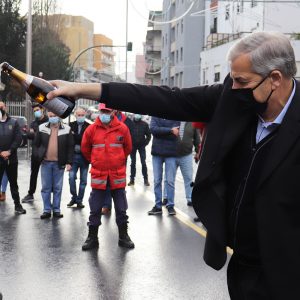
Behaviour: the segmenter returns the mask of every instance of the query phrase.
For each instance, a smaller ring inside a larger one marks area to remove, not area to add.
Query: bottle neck
[[[32,76],[30,76],[23,72],[13,67],[7,63],[3,63],[5,64],[2,66],[3,71],[16,80],[21,84],[27,89],[30,84],[31,84],[32,80]]]

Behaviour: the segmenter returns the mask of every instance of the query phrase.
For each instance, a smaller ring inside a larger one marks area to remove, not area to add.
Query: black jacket
[[[45,115],[44,114],[42,119],[36,119],[32,121],[30,125],[30,129],[33,129],[34,132],[32,132],[28,131],[27,134],[28,139],[33,141],[40,125],[46,122],[48,122],[48,116]],[[33,149],[36,147],[34,143],[32,143],[32,154],[35,153],[36,149]],[[31,159],[35,159],[34,158],[33,154]]]
[[[74,148],[74,141],[71,129],[68,125],[60,123],[58,133],[58,163],[61,168],[64,168],[66,164],[72,164]],[[37,161],[42,162],[46,154],[48,147],[49,140],[51,132],[50,124],[48,122],[40,125],[36,134],[34,141],[35,146],[33,156]]]
[[[136,148],[140,147],[144,147],[148,145],[151,139],[151,133],[149,127],[149,126],[146,122],[142,121],[143,120],[137,121],[133,120],[132,123],[131,134],[133,147],[137,147]]]
[[[78,134],[78,122],[76,121],[74,121],[69,124],[73,135],[74,141],[74,153],[78,154],[82,154],[81,152],[81,145],[83,134],[90,124],[89,123],[85,121],[82,125],[80,132]],[[85,159],[83,155],[82,155],[82,159],[87,163],[85,164],[89,164],[89,162]]]
[[[206,263],[216,269],[222,268],[227,260],[226,247],[228,243],[228,226],[226,216],[226,208],[229,202],[226,197],[227,187],[227,178],[231,175],[227,173],[223,165],[230,165],[229,157],[238,140],[245,132],[256,117],[255,111],[231,92],[232,80],[228,77],[223,84],[182,89],[171,89],[167,87],[145,86],[115,83],[102,84],[102,100],[110,107],[141,114],[146,114],[173,119],[208,123],[206,136],[192,194],[193,207],[207,229],[207,233],[204,257]],[[255,211],[261,262],[271,299],[292,299],[299,298],[300,292],[299,280],[300,276],[300,199],[300,186],[299,182],[300,174],[300,83],[296,81],[296,92],[275,138],[268,156],[265,161],[259,175],[257,187],[255,191]],[[281,226],[276,226],[279,221]]]
[[[81,143],[84,132],[90,124],[87,122],[85,121],[82,125],[81,130],[78,134],[78,122],[76,121],[74,121],[69,124],[69,125],[71,129],[74,139],[74,145],[81,145]]]
[[[22,136],[20,128],[18,122],[14,119],[13,119],[9,116],[7,116],[7,118],[5,122],[0,122],[0,152],[5,151],[11,151],[11,156],[10,154],[9,161],[12,162],[17,162],[17,149],[21,144],[22,140]],[[3,160],[0,156],[0,161]]]
[[[191,154],[193,150],[193,145],[195,150],[197,154],[200,142],[200,138],[199,131],[195,128],[193,127],[191,122],[186,122],[182,139],[179,137],[177,140],[177,157],[180,157],[185,156]]]

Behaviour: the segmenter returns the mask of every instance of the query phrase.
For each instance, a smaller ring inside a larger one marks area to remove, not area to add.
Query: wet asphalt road
[[[152,186],[145,188],[142,183],[139,161],[135,186],[127,188],[129,224],[129,233],[136,246],[132,251],[117,247],[118,237],[114,213],[109,217],[102,217],[102,225],[99,230],[99,250],[82,252],[81,247],[87,235],[88,206],[84,209],[68,208],[66,206],[70,199],[66,172],[61,206],[64,218],[58,220],[54,219],[41,220],[42,204],[40,193],[40,179],[34,203],[24,205],[28,214],[19,216],[15,215],[9,190],[7,202],[0,203],[0,290],[6,300],[23,299],[92,299],[182,299],[229,300],[226,284],[226,267],[219,271],[215,271],[205,265],[202,258],[204,239],[196,230],[186,224],[192,223],[194,215],[193,209],[186,206],[182,176],[177,176],[175,202],[178,213],[176,217],[169,217],[165,209],[163,216],[148,216],[147,212],[154,204],[151,159],[148,155],[149,178]],[[30,171],[30,163],[22,159],[19,164],[19,184],[21,198],[27,193]],[[87,206],[90,187],[86,191],[84,202]],[[197,224],[197,228],[201,228],[201,224]]]

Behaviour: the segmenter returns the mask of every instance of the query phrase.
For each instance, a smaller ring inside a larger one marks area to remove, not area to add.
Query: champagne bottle
[[[4,73],[13,78],[23,86],[28,94],[33,100],[58,116],[62,118],[69,116],[75,106],[75,103],[69,99],[65,97],[60,96],[55,98],[49,101],[46,96],[49,92],[55,89],[50,83],[43,79],[24,73],[8,64],[9,63],[5,62],[0,65]]]

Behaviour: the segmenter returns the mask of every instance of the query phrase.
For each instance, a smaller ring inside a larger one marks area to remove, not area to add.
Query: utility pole
[[[32,74],[32,0],[28,0],[28,4],[27,25],[26,46],[26,73],[28,74]],[[25,104],[26,102],[25,109],[25,113],[28,123],[29,125],[32,119],[31,114],[31,100],[30,96],[26,93]],[[30,146],[28,142],[27,147],[27,158],[29,157],[30,153]]]

